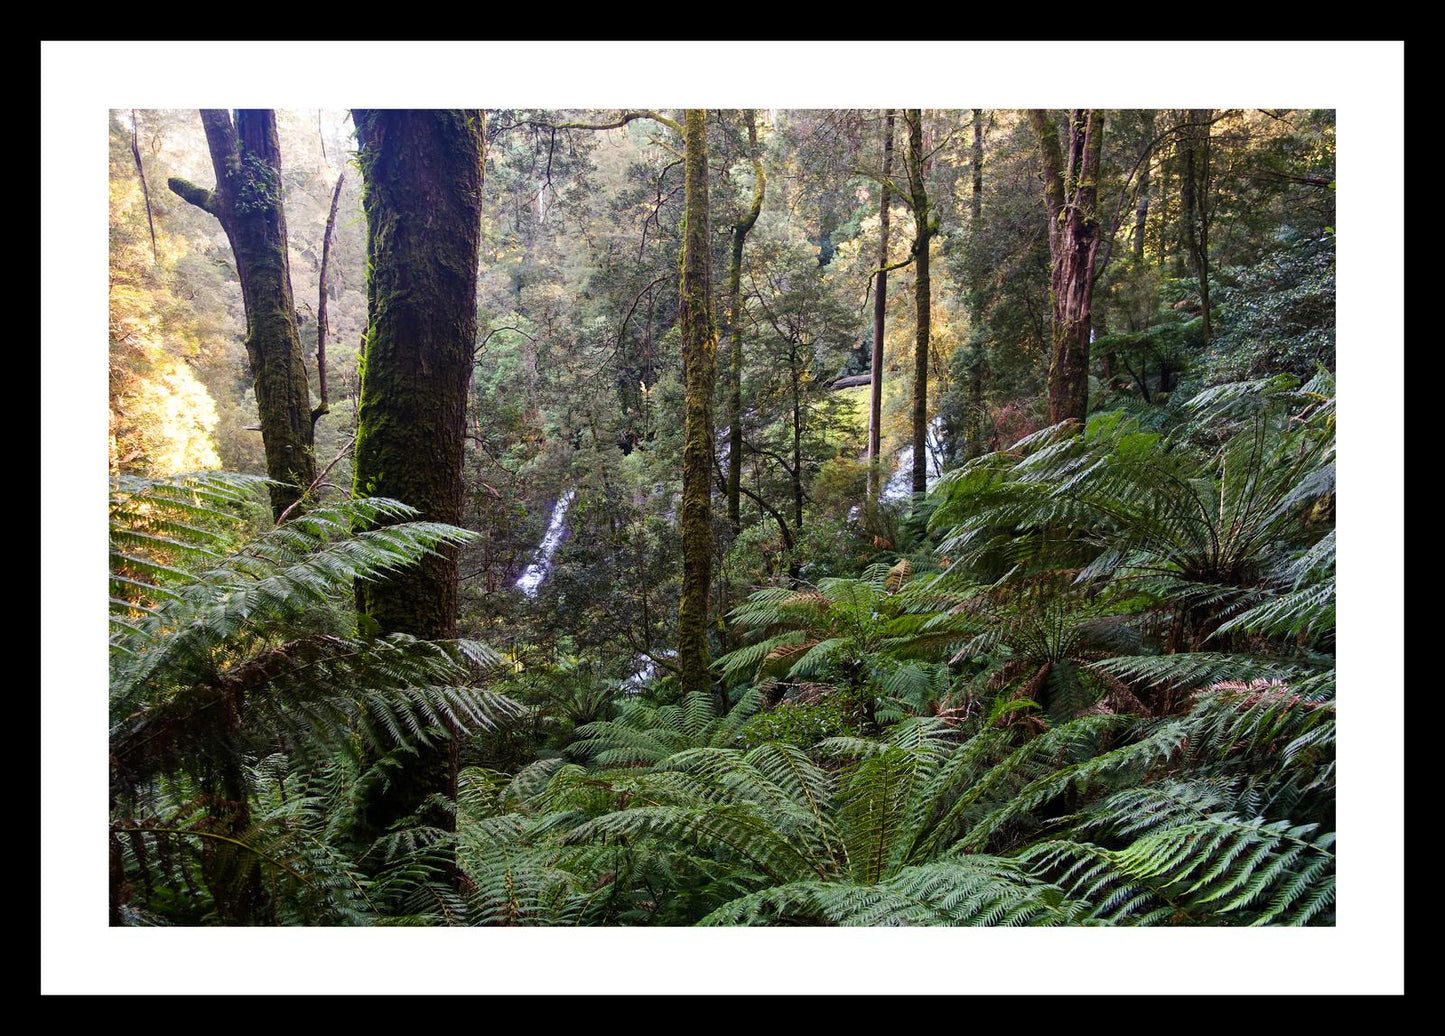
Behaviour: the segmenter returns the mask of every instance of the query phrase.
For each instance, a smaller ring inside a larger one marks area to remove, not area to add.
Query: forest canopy
[[[108,924],[128,926],[1336,926],[1336,480],[1336,355],[1336,110],[1329,108],[519,108],[109,110],[109,611]]]

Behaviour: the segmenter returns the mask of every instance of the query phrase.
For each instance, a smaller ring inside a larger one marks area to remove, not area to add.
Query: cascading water
[[[535,597],[539,587],[551,571],[553,555],[560,546],[565,534],[565,516],[576,491],[568,489],[555,503],[548,528],[538,549],[536,557],[515,584],[529,597]]]
[[[898,453],[894,470],[881,491],[881,498],[886,501],[893,502],[908,500],[912,493],[913,448],[911,444]],[[929,449],[926,468],[926,483],[930,488],[941,474],[938,455],[936,451]],[[935,417],[929,424],[929,438],[936,439],[940,436],[943,426],[943,417]]]

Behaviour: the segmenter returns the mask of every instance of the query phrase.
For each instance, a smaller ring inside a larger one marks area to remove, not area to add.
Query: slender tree
[[[417,508],[425,520],[458,524],[462,518],[466,393],[476,341],[476,297],[483,187],[483,112],[474,110],[354,110],[367,228],[369,326],[363,356],[355,466],[356,493],[392,497]],[[455,636],[458,573],[455,552],[445,550],[389,580],[359,585],[358,608],[378,630],[434,639]],[[455,798],[456,769],[455,741],[423,749],[362,806],[362,829],[382,833],[394,820],[420,810],[432,795]],[[446,810],[426,810],[426,821],[449,829],[454,819]]]
[[[974,108],[972,112],[972,139],[971,162],[972,188],[970,203],[971,218],[976,221],[981,217],[983,185],[982,169],[984,157],[984,110]]]
[[[1050,293],[1052,302],[1051,355],[1048,377],[1049,410],[1051,423],[1073,418],[1081,421],[1087,416],[1089,344],[1094,267],[1100,242],[1099,223],[1096,207],[1103,118],[1095,109],[1073,109],[1067,130],[1068,153],[1065,165],[1057,123],[1045,110],[1031,109],[1028,116],[1039,144],[1051,263]]]
[[[728,518],[735,534],[741,527],[740,503],[743,451],[742,371],[743,363],[741,275],[743,252],[747,236],[759,218],[765,194],[766,183],[765,172],[758,149],[755,112],[749,108],[744,116],[748,132],[749,152],[754,171],[755,183],[752,204],[732,226],[732,245],[728,291],[729,304],[728,327],[730,342],[729,399],[728,403],[729,445],[727,491]]]
[[[332,237],[335,226],[339,199],[346,175],[342,172],[338,177],[333,191],[328,218],[324,231],[322,254],[319,272],[319,280],[317,316],[317,363],[319,402],[312,414],[313,425],[322,416],[329,412],[329,397],[326,349],[328,330],[329,262]]]
[[[148,187],[138,143],[138,124],[136,110],[131,109],[132,125],[131,148],[137,174],[142,190],[151,244],[153,263],[159,264],[158,251],[153,212]]]
[[[1150,148],[1147,147],[1141,159],[1137,191],[1137,199],[1132,244],[1134,257],[1137,263],[1142,263],[1144,256],[1145,235],[1149,209],[1150,181],[1150,168],[1153,158]],[[1155,126],[1155,111],[1149,110],[1141,113],[1141,125],[1146,139],[1153,140]]]
[[[685,178],[684,227],[679,318],[684,374],[684,423],[682,529],[683,580],[680,605],[678,653],[681,683],[685,693],[710,691],[707,634],[712,545],[711,516],[712,406],[716,361],[716,336],[711,308],[707,149],[705,111],[689,108],[684,117]]]
[[[986,411],[984,401],[985,382],[989,375],[989,366],[984,344],[980,341],[971,350],[972,355],[966,366],[968,385],[968,429],[966,439],[966,456],[971,459],[982,454],[985,450],[986,432]],[[985,124],[986,110],[974,108],[972,112],[972,143],[970,165],[972,179],[970,201],[970,236],[977,235],[981,229]],[[983,325],[983,299],[980,291],[972,290],[966,296],[971,327],[977,332]]]
[[[212,191],[180,178],[170,178],[167,185],[180,197],[216,217],[224,229],[236,260],[247,320],[246,344],[256,396],[268,474],[277,483],[269,490],[274,518],[279,519],[314,481],[315,467],[309,389],[303,361],[289,270],[287,231],[282,201],[281,156],[273,110],[237,110],[234,123],[226,109],[200,111],[217,181]]]
[[[870,381],[870,414],[868,456],[869,465],[868,492],[870,499],[877,499],[880,492],[881,466],[881,413],[886,313],[886,301],[891,192],[891,184],[895,115],[890,108],[885,114],[884,127],[884,155],[882,171],[880,206],[880,250],[874,302]]]
[[[1184,210],[1181,216],[1186,256],[1191,270],[1198,279],[1203,322],[1202,329],[1204,339],[1207,343],[1211,335],[1209,284],[1209,235],[1211,216],[1209,204],[1211,172],[1211,128],[1213,117],[1213,109],[1188,110],[1180,135],[1182,162],[1181,202]]]
[[[911,490],[915,495],[927,492],[928,429],[927,390],[931,321],[931,294],[929,254],[930,239],[938,230],[936,219],[931,215],[925,180],[925,158],[921,109],[911,109],[904,113],[909,135],[908,164],[910,200],[915,226],[912,254],[915,266],[916,329],[912,421],[913,457]]]

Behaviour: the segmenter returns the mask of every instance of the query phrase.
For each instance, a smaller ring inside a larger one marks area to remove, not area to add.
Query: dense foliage
[[[326,284],[319,273],[332,189],[355,143],[338,112],[277,118],[302,352],[316,379],[318,292],[330,301],[330,412],[316,414],[316,481],[273,523],[241,345],[246,325],[229,253],[199,213],[140,185],[205,174],[201,127],[179,112],[112,113],[111,440],[110,906],[112,924],[1329,926],[1335,922],[1335,472],[1333,112],[1208,110],[1047,113],[910,110],[892,173],[883,370],[871,371],[868,317],[880,257],[883,111],[649,113],[501,110],[458,123],[486,140],[476,307],[457,522],[378,495],[425,447],[389,454],[386,472],[352,484],[364,334],[405,260],[364,239],[359,183],[341,183]],[[457,638],[386,632],[355,607],[355,594],[455,564]],[[1089,128],[1089,184],[1058,211],[1098,254],[1066,270],[1048,225],[1050,148]],[[455,796],[438,792],[377,832],[362,812],[438,751],[455,759]],[[700,586],[678,564],[699,473],[712,480],[709,568]],[[705,602],[706,688],[681,680],[679,608],[687,589]],[[1069,333],[1081,375],[1060,389],[1058,285],[1083,275]],[[881,455],[867,456],[870,374],[881,377]],[[1050,423],[1055,388],[1088,403],[1085,417]],[[926,433],[915,420],[914,377],[926,368]],[[719,367],[709,401],[696,393],[710,348]],[[926,305],[914,306],[921,249],[930,281]],[[911,494],[915,458],[926,455],[927,493]],[[381,173],[366,161],[356,177],[374,192]]]

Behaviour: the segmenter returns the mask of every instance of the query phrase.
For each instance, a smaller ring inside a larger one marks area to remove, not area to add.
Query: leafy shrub
[[[737,733],[737,748],[750,749],[767,742],[776,742],[806,749],[827,738],[842,736],[858,736],[864,733],[868,725],[866,709],[858,696],[841,689],[821,696],[816,702],[784,701],[776,709],[754,716]]]

